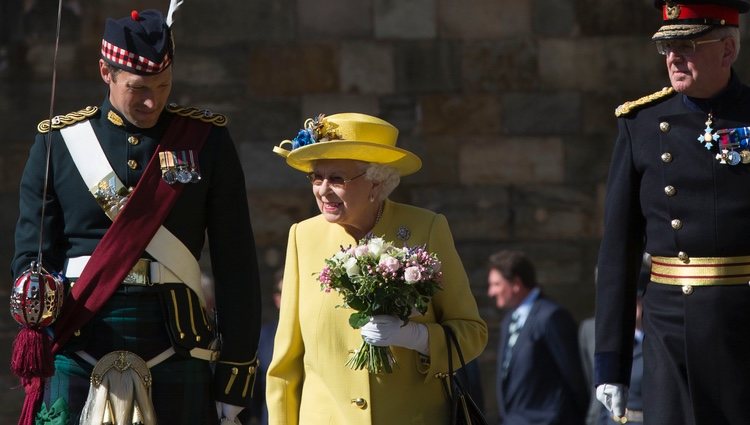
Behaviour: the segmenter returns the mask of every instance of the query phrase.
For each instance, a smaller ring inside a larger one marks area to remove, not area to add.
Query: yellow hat
[[[293,140],[285,140],[273,148],[274,152],[285,158],[288,165],[303,172],[312,172],[314,161],[324,159],[346,159],[387,165],[395,168],[401,176],[412,174],[421,168],[421,159],[409,151],[396,147],[398,131],[393,125],[377,117],[358,113],[341,113],[329,116],[320,115],[305,121],[304,127]],[[290,145],[289,149],[284,147]]]

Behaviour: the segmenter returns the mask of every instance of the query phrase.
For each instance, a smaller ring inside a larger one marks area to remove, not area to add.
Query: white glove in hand
[[[429,338],[427,326],[421,323],[410,321],[404,325],[403,321],[395,316],[387,315],[378,315],[370,318],[369,322],[360,328],[361,334],[365,342],[377,346],[398,346],[403,347],[417,351],[425,355],[429,355]]]
[[[245,408],[220,402],[216,402],[216,406],[218,415],[220,419],[220,425],[231,424],[235,424],[240,425],[240,421],[237,419],[237,415]]]
[[[602,384],[596,387],[596,398],[615,416],[620,417],[624,416],[627,403],[628,393],[628,387],[621,384]]]

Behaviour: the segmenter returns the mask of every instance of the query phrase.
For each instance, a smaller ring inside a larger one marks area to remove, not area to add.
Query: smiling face
[[[312,190],[320,210],[323,215],[328,222],[338,224],[346,228],[348,233],[358,239],[364,237],[374,225],[380,203],[370,201],[371,197],[375,195],[379,184],[369,180],[362,175],[366,168],[366,163],[352,160],[317,160],[312,171],[321,181],[312,184]],[[342,179],[350,181],[341,184]]]
[[[140,75],[128,72],[124,70],[114,73],[104,60],[99,61],[101,78],[108,84],[110,92],[109,98],[112,106],[125,116],[128,121],[137,127],[145,129],[153,127],[157,122],[159,117],[167,102],[172,87],[172,70],[171,66],[160,73],[155,75]]]
[[[523,285],[518,277],[508,280],[496,269],[492,268],[489,272],[488,277],[488,296],[495,299],[496,305],[499,309],[515,309],[523,300],[526,295],[529,291]]]
[[[666,53],[666,64],[671,84],[676,91],[695,98],[710,98],[717,94],[726,87],[730,77],[732,64],[734,60],[736,45],[735,40],[729,36],[719,41],[696,45],[695,53],[691,55],[682,55],[672,52]],[[694,40],[697,42],[716,38],[709,34]]]

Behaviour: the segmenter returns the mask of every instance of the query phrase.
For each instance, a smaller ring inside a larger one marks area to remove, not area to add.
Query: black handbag
[[[454,346],[462,367],[465,367],[465,361],[456,337],[451,328],[447,325],[443,325],[446,340],[448,357],[448,375],[441,380],[450,404],[450,425],[488,425],[487,421],[475,402],[471,399],[470,395],[465,389],[463,385],[455,375],[455,370],[453,366],[453,348]]]

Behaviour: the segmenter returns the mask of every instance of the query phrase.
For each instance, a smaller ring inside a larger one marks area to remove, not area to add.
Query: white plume
[[[173,21],[174,23],[173,16],[174,12],[181,6],[184,1],[185,0],[170,0],[170,4],[166,19],[166,21],[167,25],[171,28]]]

